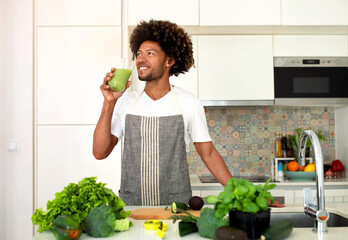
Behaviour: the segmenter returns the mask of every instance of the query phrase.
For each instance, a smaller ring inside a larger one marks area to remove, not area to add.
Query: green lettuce
[[[96,177],[87,177],[78,182],[78,184],[72,183],[68,184],[62,191],[55,194],[55,199],[47,201],[47,210],[43,212],[42,208],[37,208],[31,219],[34,225],[39,225],[38,231],[41,232],[45,230],[51,230],[54,220],[60,215],[64,215],[71,216],[79,222],[83,230],[85,229],[85,221],[91,209],[103,205],[108,205],[112,208],[117,220],[126,218],[130,215],[130,211],[126,212],[123,208],[125,204],[112,190],[105,187],[105,183],[96,183]]]

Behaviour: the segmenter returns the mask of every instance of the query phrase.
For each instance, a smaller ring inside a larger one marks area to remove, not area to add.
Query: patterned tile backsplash
[[[300,107],[268,106],[266,107],[236,107],[214,108],[206,108],[207,121],[211,137],[217,150],[224,159],[232,175],[237,176],[271,176],[271,162],[275,156],[275,143],[276,133],[294,134],[294,129],[299,128],[306,129],[310,128],[315,131],[322,130],[324,137],[327,139],[321,143],[324,158],[324,162],[331,162],[336,157],[335,148],[335,107]],[[188,158],[189,169],[191,177],[191,181],[196,182],[195,177],[211,175],[195,150],[194,146],[191,142]]]

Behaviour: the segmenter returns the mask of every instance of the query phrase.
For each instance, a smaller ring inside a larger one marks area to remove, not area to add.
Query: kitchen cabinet
[[[222,26],[233,25],[281,25],[280,0],[221,0],[217,1],[205,0],[200,0],[200,26],[214,26],[218,25]]]
[[[35,157],[36,180],[35,178],[36,206],[45,208],[47,201],[53,199],[55,192],[59,192],[69,183],[78,181],[85,177],[96,176],[98,182],[108,183],[107,187],[118,193],[120,181],[121,144],[118,144],[107,159],[99,161],[94,158],[92,150],[93,133],[102,108],[103,100],[100,88],[106,73],[119,62],[121,55],[121,0],[112,0],[98,1],[94,0],[58,1],[49,0],[45,1],[38,0],[36,4],[35,59]]]
[[[348,51],[347,46],[348,40],[347,36],[341,35],[274,35],[274,56],[348,56]]]
[[[37,164],[37,177],[36,181],[37,187],[37,207],[45,209],[47,201],[55,198],[55,193],[63,190],[63,187],[72,182],[76,183],[86,177],[97,176],[97,182],[107,183],[106,187],[111,188],[117,195],[120,183],[121,149],[120,144],[118,144],[108,158],[101,160],[96,160],[92,154],[93,134],[95,125],[85,126],[66,126],[38,126],[38,148],[37,153],[38,157]]]
[[[37,94],[38,124],[96,124],[98,120],[102,106],[103,98],[99,88],[105,75],[121,58],[121,31],[120,27],[45,27],[38,29],[37,40]]]
[[[94,25],[92,26],[100,25],[105,26],[116,25],[121,26],[121,0],[73,0],[75,1],[67,0],[36,0],[36,10],[37,26],[49,26],[53,25],[68,26],[79,26]]]
[[[320,26],[327,25],[348,25],[348,1],[344,0],[282,0],[282,25],[316,25]]]
[[[202,100],[274,100],[273,73],[273,53],[272,36],[268,35],[231,35],[229,36],[198,36],[198,65],[199,87],[199,98]]]
[[[134,26],[138,24],[141,20],[147,21],[151,19],[160,20],[168,20],[174,22],[179,25],[198,25],[199,17],[199,0],[176,0],[175,2],[171,0],[149,0],[145,1],[141,0],[128,0],[128,25]]]
[[[324,192],[325,199],[325,203],[342,203],[347,202],[348,198],[348,189],[325,189]],[[293,198],[288,199],[288,204],[303,204],[303,191],[301,190],[295,190],[292,192]],[[312,192],[313,197],[315,202],[316,202],[316,190],[313,189]]]
[[[197,64],[198,58],[197,49],[198,45],[197,40],[197,36],[192,36],[191,39],[192,39],[193,47],[193,56],[195,60],[195,66],[191,67],[191,68],[188,73],[182,74],[178,75],[180,76],[171,76],[170,79],[170,83],[177,86],[181,87],[195,95],[197,98],[198,96],[198,85]]]

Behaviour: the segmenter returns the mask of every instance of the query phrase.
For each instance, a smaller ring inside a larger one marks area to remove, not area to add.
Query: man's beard
[[[152,81],[156,79],[157,78],[154,78],[152,73],[151,73],[147,74],[147,75],[143,77],[139,77],[138,76],[139,80],[144,81]]]
[[[154,71],[151,71],[146,75],[142,77],[138,75],[139,80],[144,81],[151,81],[156,80],[160,78],[164,75],[164,69],[161,67],[156,68],[158,69],[154,69]]]

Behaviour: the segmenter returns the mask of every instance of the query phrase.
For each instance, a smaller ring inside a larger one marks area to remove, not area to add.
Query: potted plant
[[[288,135],[289,141],[289,147],[292,148],[294,155],[295,159],[297,159],[298,155],[300,140],[302,134],[304,130],[301,129],[303,128],[296,128],[295,131],[294,135]],[[310,140],[307,140],[306,147],[306,157],[309,157],[310,153],[310,150],[312,146],[312,144]],[[319,130],[315,132],[318,137],[319,140],[325,140],[325,138],[322,133],[322,130]]]
[[[270,225],[270,210],[268,207],[268,201],[273,202],[273,198],[269,190],[277,186],[269,183],[271,178],[263,185],[255,185],[247,180],[232,178],[228,180],[228,181],[222,192],[217,196],[210,195],[205,198],[206,202],[214,205],[216,211],[214,215],[218,218],[223,218],[229,213],[229,222],[231,226],[244,230],[248,235],[249,239],[256,239],[260,237],[262,231]]]

